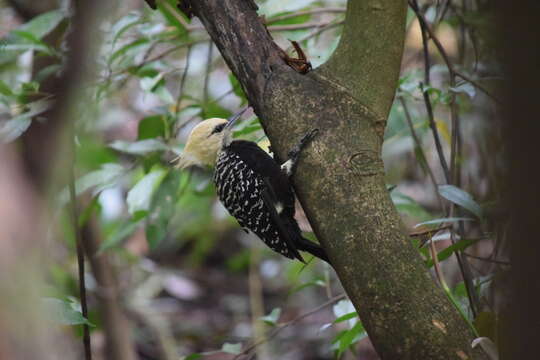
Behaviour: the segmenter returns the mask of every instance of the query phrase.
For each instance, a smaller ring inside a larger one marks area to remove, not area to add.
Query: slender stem
[[[447,292],[449,291],[449,288],[444,278],[444,276],[440,267],[440,264],[438,260],[438,255],[435,246],[434,242],[431,238],[429,241],[429,245],[430,253],[432,258],[436,276],[442,288]]]
[[[431,101],[428,92],[424,90],[423,83],[420,83],[420,89],[424,98],[426,109],[428,116],[429,124],[433,134],[433,136],[437,151],[447,184],[451,184],[451,180],[449,168],[445,157],[437,127],[435,121]]]
[[[264,304],[263,291],[259,268],[261,257],[261,248],[257,246],[253,246],[251,249],[251,253],[248,279],[251,314],[251,321],[253,332],[253,338],[259,341],[265,341],[266,335],[266,324],[259,319],[265,315],[264,310]],[[257,358],[264,359],[269,359],[270,355],[268,346],[261,342],[261,346],[257,347],[256,350]]]
[[[319,8],[302,11],[295,12],[291,14],[288,14],[274,17],[267,20],[266,23],[268,25],[277,22],[306,15],[311,15],[325,13],[345,13],[347,8],[339,7],[325,7],[323,8]]]
[[[190,44],[187,49],[187,52],[185,57],[186,61],[184,69],[182,75],[179,87],[176,105],[176,111],[178,114],[182,96],[184,95],[184,90],[190,65],[190,61],[192,48],[193,46]]]
[[[422,146],[421,142],[416,133],[409,110],[404,98],[400,95],[399,99],[401,103],[404,110],[405,117],[411,133],[411,135],[416,146],[425,160],[425,169],[427,172],[433,186],[435,194],[437,198],[441,212],[444,208],[442,198],[438,190],[438,185],[432,170],[428,162],[424,152]]]
[[[85,279],[85,263],[84,250],[82,242],[82,235],[79,223],[79,214],[77,202],[75,183],[74,166],[71,167],[69,174],[69,184],[71,215],[72,225],[75,236],[78,268],[79,286],[79,292],[82,315],[85,319],[88,319],[88,313]],[[92,360],[91,347],[90,332],[88,324],[84,323],[83,326],[83,342],[85,358],[87,360]],[[72,141],[72,147],[73,165],[74,165],[75,149],[74,143]]]
[[[204,80],[203,97],[203,103],[206,104],[208,100],[208,96],[209,84],[211,69],[212,65],[213,47],[213,42],[209,40],[209,45],[207,55],[207,59],[205,76]]]
[[[281,324],[276,327],[264,338],[255,342],[243,349],[240,353],[236,355],[233,359],[234,360],[238,359],[243,356],[250,353],[252,351],[258,346],[270,340],[280,333],[281,331],[305,318],[314,314],[330,305],[331,305],[338,301],[346,298],[346,294],[341,294],[332,298],[326,302],[315,308],[303,314],[288,322]]]
[[[429,53],[428,40],[426,30],[424,26],[420,26],[421,30],[422,39],[423,45],[424,67],[424,80],[425,84],[429,85],[431,84],[430,79],[430,70],[431,66]],[[418,8],[417,0],[413,0],[414,4]]]
[[[458,164],[460,158],[459,133],[459,118],[457,113],[456,94],[451,91],[450,102],[450,112],[452,128],[450,162],[450,170],[446,162],[434,120],[433,112],[429,95],[423,89],[422,83],[420,86],[423,94],[430,123],[433,133],[437,150],[444,172],[447,184],[459,183],[460,173],[460,169]],[[422,30],[427,32],[441,55],[449,71],[449,84],[452,89],[456,84],[455,78],[457,73],[444,48],[425,18],[419,8],[416,0],[409,0],[409,5],[417,16]],[[466,288],[473,316],[476,316],[479,301],[472,282],[472,275],[468,261],[461,256],[461,252],[459,250],[455,254]],[[456,208],[454,202],[450,206],[450,218],[454,215]],[[464,234],[464,225],[460,221],[459,228],[459,234]],[[451,231],[451,242],[455,244],[455,238],[454,231]],[[427,48],[427,41],[422,45]]]
[[[186,57],[185,56],[186,61],[179,87],[176,104],[175,105],[175,110],[176,116],[174,124],[173,136],[176,136],[179,131],[184,124],[180,124],[179,119],[180,108],[182,97],[184,94],[184,90],[190,65],[190,61],[191,53],[193,46],[189,45],[187,50]]]
[[[510,262],[506,261],[481,257],[464,252],[463,254],[467,257],[478,260],[488,262],[497,264],[501,265],[510,266],[511,264]]]

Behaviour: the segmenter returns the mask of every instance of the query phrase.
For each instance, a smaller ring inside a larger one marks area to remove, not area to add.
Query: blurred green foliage
[[[76,119],[76,191],[86,205],[81,212],[79,222],[82,227],[95,217],[103,239],[99,250],[115,253],[118,266],[129,273],[129,265],[144,258],[176,254],[184,270],[215,266],[214,261],[230,274],[247,272],[252,261],[250,252],[238,235],[238,227],[216,200],[209,170],[203,169],[186,172],[175,169],[170,162],[181,153],[187,132],[201,118],[230,116],[235,110],[247,104],[247,99],[237,79],[228,70],[215,50],[210,58],[207,52],[208,35],[176,9],[174,0],[166,0],[158,4],[158,12],[145,8],[131,11],[122,5],[104,20],[99,29],[102,39],[95,60],[94,76],[84,87],[84,96],[77,104],[80,117]],[[470,226],[477,226],[483,217],[482,206],[470,193],[454,185],[445,185],[433,190],[427,180],[429,169],[438,166],[419,83],[423,81],[422,67],[416,63],[404,68],[385,134],[384,155],[388,173],[388,182],[399,186],[390,196],[407,225],[434,225],[454,223],[464,218],[449,218],[433,199],[440,195],[465,209],[477,219]],[[37,17],[11,30],[0,43],[0,142],[15,142],[49,108],[54,96],[41,86],[58,76],[63,69],[67,54],[64,42],[70,20],[67,12],[56,10]],[[61,245],[69,250],[69,260],[60,261],[50,269],[51,297],[44,300],[60,323],[74,325],[86,322],[72,297],[76,295],[76,282],[72,264],[74,260],[73,232],[64,214],[59,221],[65,240]],[[460,114],[468,117],[478,92],[472,84],[462,81],[452,88],[448,85],[446,68],[435,62],[429,69],[436,80],[422,87],[430,96],[435,113],[435,120],[446,150],[451,146],[449,107],[454,93]],[[300,293],[321,294],[340,287],[324,265],[286,262],[265,248],[264,258],[279,262],[282,272],[270,271],[272,278],[264,280],[270,283],[278,281],[292,299]],[[290,2],[269,0],[259,4],[269,26],[300,25],[315,21],[333,24],[343,19],[343,13],[317,14],[308,12],[325,6],[344,6],[344,1],[300,1]],[[336,328],[327,346],[339,358],[367,335],[348,299],[333,306],[333,320],[320,329]],[[325,61],[336,47],[341,31],[339,25],[316,35],[317,28],[300,28],[273,35],[285,49],[290,38],[300,42],[315,66]],[[265,136],[258,119],[252,115],[237,126],[235,136],[261,142]],[[477,239],[463,238],[441,250],[438,255],[439,262],[477,243]],[[271,326],[278,326],[287,304],[281,304],[261,319]],[[127,250],[127,245],[141,230],[148,250]],[[468,313],[468,305],[462,282],[454,287],[453,294]],[[224,343],[220,351],[236,355],[242,349],[240,344]],[[69,193],[64,189],[58,193],[58,207],[66,206]],[[456,34],[459,26],[454,13],[449,13],[447,22]],[[473,12],[465,14],[471,25],[484,19],[479,13]],[[428,251],[423,247],[420,252],[428,267],[434,266]],[[60,41],[51,43],[45,38],[54,31],[61,32]],[[44,57],[52,58],[52,63],[43,68],[38,68],[37,60]],[[467,162],[478,160],[465,153],[460,161],[466,169]],[[426,13],[438,10],[436,3],[426,1]],[[99,316],[92,312],[94,329],[100,329]],[[415,131],[421,143],[414,143],[411,131]],[[408,12],[409,26],[414,22],[413,13]],[[203,355],[193,354],[185,359],[196,359]],[[407,123],[407,116],[412,116],[412,129]],[[442,179],[441,171],[435,170],[436,178]],[[413,48],[405,51],[410,54],[419,51]],[[207,78],[210,85],[207,90],[203,85]],[[479,190],[470,183],[473,194]],[[414,190],[413,182],[422,190]]]

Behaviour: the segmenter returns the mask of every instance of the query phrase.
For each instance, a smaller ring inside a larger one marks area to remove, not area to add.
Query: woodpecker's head
[[[212,166],[215,164],[217,155],[219,151],[223,146],[227,146],[231,141],[232,128],[235,122],[248,109],[246,108],[234,115],[229,119],[215,118],[208,119],[203,121],[194,127],[188,138],[185,148],[177,163],[177,167],[183,169],[193,165],[198,166]]]

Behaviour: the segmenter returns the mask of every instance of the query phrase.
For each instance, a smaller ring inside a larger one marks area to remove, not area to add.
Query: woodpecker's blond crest
[[[227,123],[227,119],[217,118],[212,118],[203,121],[194,127],[188,138],[186,145],[182,154],[179,158],[178,162],[176,166],[183,169],[193,165],[198,166],[213,166],[216,162],[217,155],[222,146],[224,139],[228,134],[224,131],[215,132],[216,127],[223,126]]]

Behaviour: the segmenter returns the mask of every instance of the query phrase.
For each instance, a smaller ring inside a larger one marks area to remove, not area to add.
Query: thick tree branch
[[[384,122],[393,100],[398,76],[404,37],[406,1],[399,0],[387,1],[366,0],[349,2],[344,34],[336,52],[328,63],[306,75],[300,75],[284,64],[277,47],[263,25],[250,1],[232,0],[198,0],[192,2],[195,13],[200,18],[228,64],[241,83],[252,105],[258,114],[279,158],[284,158],[287,152],[299,138],[313,128],[320,129],[319,134],[303,153],[295,179],[295,188],[318,239],[325,248],[342,283],[359,314],[378,353],[384,359],[430,359],[471,358],[473,333],[440,289],[436,286],[402,228],[401,221],[385,187],[384,169],[380,155]]]
[[[363,0],[361,1],[349,1],[343,35],[338,47],[327,63],[320,68],[321,72],[332,77],[348,90],[357,99],[361,99],[363,103],[381,117],[386,118],[393,100],[403,49],[403,40],[407,5],[405,1],[399,0],[384,1],[378,0]]]

